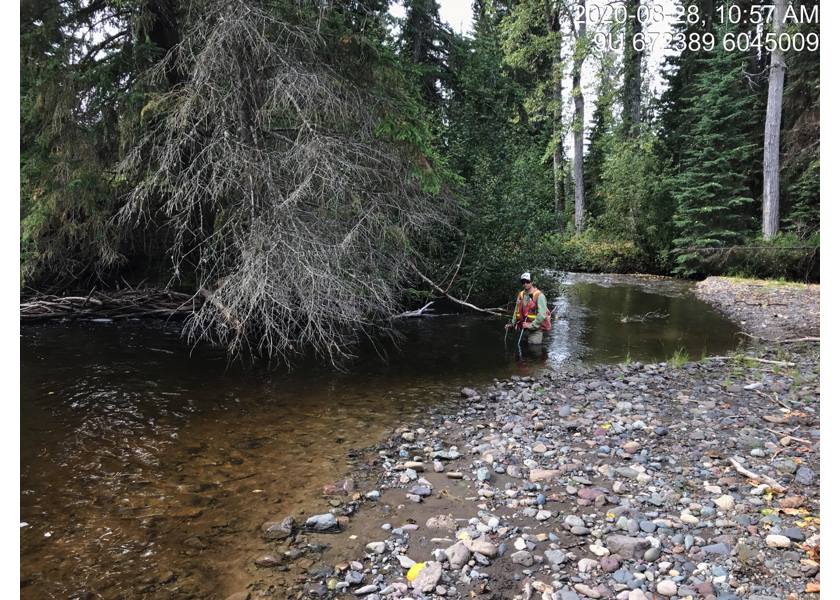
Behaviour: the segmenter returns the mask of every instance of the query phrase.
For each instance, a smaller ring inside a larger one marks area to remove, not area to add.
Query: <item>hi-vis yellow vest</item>
[[[536,319],[538,307],[537,302],[538,297],[543,293],[539,290],[535,290],[532,296],[525,302],[526,293],[523,289],[519,295],[514,315],[516,323],[521,326],[529,325]],[[551,329],[551,313],[546,305],[546,317],[538,330],[547,331]]]

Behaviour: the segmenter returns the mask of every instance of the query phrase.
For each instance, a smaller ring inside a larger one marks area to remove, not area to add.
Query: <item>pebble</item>
[[[791,539],[785,536],[781,535],[768,535],[766,538],[766,543],[769,547],[776,548],[785,548],[790,547],[791,543]]]
[[[411,584],[413,589],[422,593],[428,593],[434,590],[438,584],[442,576],[442,565],[438,562],[431,562],[420,572]]]
[[[353,593],[358,596],[362,596],[366,595],[371,594],[379,590],[379,586],[370,584],[370,585],[363,586],[355,590]]]
[[[791,528],[786,528],[781,531],[781,535],[788,538],[790,541],[799,543],[805,541],[805,536],[801,530],[797,527],[789,527]]]
[[[629,559],[634,558],[639,559],[643,557],[645,552],[651,547],[651,543],[647,539],[621,535],[611,535],[606,538],[606,544],[611,553],[625,559]]]
[[[810,486],[813,482],[814,478],[816,477],[816,473],[811,469],[807,467],[801,467],[797,470],[795,479],[796,483],[803,485]]]
[[[471,552],[483,554],[489,558],[495,558],[499,551],[496,545],[489,541],[478,539],[474,540],[464,540],[465,544]]]
[[[658,593],[668,597],[672,596],[677,595],[678,589],[677,585],[674,581],[670,580],[664,580],[657,583],[656,589]]]
[[[723,495],[713,501],[717,506],[723,510],[728,511],[732,511],[735,507],[735,501],[733,497],[729,495]]]
[[[285,540],[291,535],[296,524],[293,517],[288,517],[281,522],[267,522],[262,525],[262,530],[264,538],[271,540]]]
[[[645,561],[649,562],[653,562],[659,559],[661,552],[661,548],[650,548],[645,552],[643,557]]]
[[[599,562],[595,560],[587,558],[583,558],[578,563],[578,571],[581,573],[587,573],[591,571],[596,570],[599,566]]]
[[[584,594],[587,598],[597,599],[601,598],[601,594],[597,591],[586,585],[581,583],[574,584],[574,589],[578,592]]]
[[[708,554],[714,554],[727,556],[731,553],[731,549],[729,545],[724,543],[717,543],[701,547],[703,551]]]
[[[510,559],[514,564],[516,564],[528,567],[534,565],[534,560],[532,555],[529,551],[522,550],[511,554]]]
[[[417,562],[407,556],[400,554],[397,558],[401,566],[405,569],[409,569],[415,565]]]
[[[642,521],[639,525],[641,530],[647,533],[653,533],[657,527],[655,523],[648,521]]]
[[[554,565],[559,565],[563,564],[567,561],[567,557],[566,553],[561,550],[548,550],[544,552],[545,559]]]
[[[267,555],[260,557],[254,561],[255,566],[262,568],[270,568],[279,566],[283,564],[283,560],[275,555]]]
[[[385,542],[372,542],[366,545],[366,550],[367,550],[376,554],[381,554],[385,552],[387,545]]]

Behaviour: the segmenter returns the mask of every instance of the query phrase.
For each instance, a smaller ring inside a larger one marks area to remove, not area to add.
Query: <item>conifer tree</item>
[[[702,255],[698,248],[721,247],[739,243],[754,231],[754,220],[748,210],[754,199],[745,183],[748,169],[756,159],[760,147],[750,135],[757,122],[753,96],[744,85],[745,56],[729,52],[718,44],[709,57],[698,60],[699,73],[694,82],[687,87],[687,104],[680,114],[687,125],[682,141],[684,149],[679,172],[671,182],[677,204],[674,220],[678,233],[674,243],[676,247],[676,274],[691,275],[702,270]]]
[[[424,103],[430,110],[438,110],[443,107],[444,101],[439,85],[441,81],[447,78],[448,66],[448,56],[453,34],[448,25],[441,22],[438,2],[434,0],[404,0],[406,11],[405,24],[401,31],[398,43],[401,55],[418,70],[418,83]]]
[[[609,152],[610,137],[614,135],[616,126],[614,114],[615,103],[620,91],[617,54],[608,49],[599,56],[600,69],[591,125],[588,134],[588,151],[584,160],[584,183],[589,215],[596,218],[604,212],[605,205],[603,195],[599,189],[606,159]]]

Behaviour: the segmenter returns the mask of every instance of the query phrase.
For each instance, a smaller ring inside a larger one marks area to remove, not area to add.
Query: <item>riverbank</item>
[[[717,277],[710,277],[696,285],[697,296],[715,306],[741,325],[746,331],[760,341],[773,343],[782,340],[801,340],[806,343],[813,343],[820,334],[820,285]]]
[[[459,405],[430,415],[423,423],[405,423],[373,450],[350,481],[326,487],[322,515],[306,514],[263,525],[266,555],[254,558],[251,586],[236,597],[362,597],[371,600],[395,596],[574,599],[615,597],[624,600],[681,597],[724,600],[806,599],[819,589],[820,413],[819,345],[807,342],[760,344],[764,340],[800,339],[819,329],[819,286],[770,289],[757,283],[714,278],[697,286],[697,293],[743,323],[754,344],[723,358],[692,362],[610,364],[574,374],[545,373],[539,376],[495,380],[484,391],[462,390]],[[405,577],[416,561],[426,565],[412,582]]]

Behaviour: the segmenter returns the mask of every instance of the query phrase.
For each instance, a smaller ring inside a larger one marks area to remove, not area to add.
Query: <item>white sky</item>
[[[463,34],[472,30],[472,0],[439,0],[440,8],[439,13],[442,20],[450,24],[454,31]]]
[[[470,32],[472,29],[472,0],[437,0],[440,6],[439,13],[442,21],[449,23],[455,32],[463,34]],[[390,13],[401,18],[405,16],[405,9],[401,2],[391,5]]]

